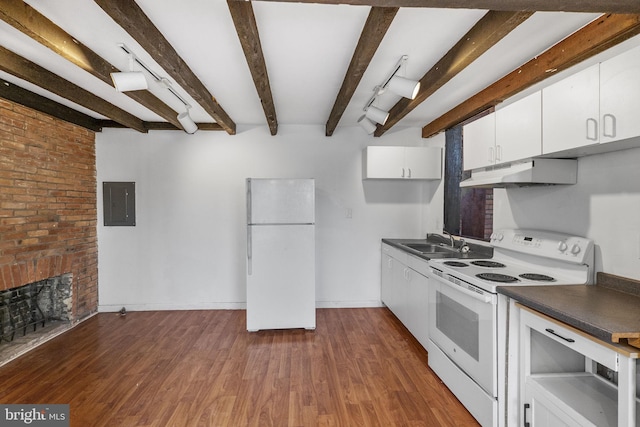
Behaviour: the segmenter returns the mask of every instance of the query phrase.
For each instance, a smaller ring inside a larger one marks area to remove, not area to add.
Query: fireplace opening
[[[70,327],[72,314],[72,274],[69,273],[18,287],[0,291],[0,364],[14,358],[60,332]]]

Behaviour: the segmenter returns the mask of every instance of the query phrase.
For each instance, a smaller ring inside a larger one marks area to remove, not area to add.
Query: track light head
[[[194,134],[198,129],[196,123],[192,119],[189,114],[188,110],[178,114],[177,119],[180,123],[186,133],[190,134]]]
[[[113,83],[116,90],[120,92],[132,91],[139,90],[144,90],[148,89],[148,83],[143,72],[135,71],[130,71],[128,72],[115,72],[110,74]]]
[[[380,109],[372,105],[367,108],[365,115],[366,118],[381,125],[385,124],[389,116],[388,112]]]
[[[394,75],[388,83],[386,88],[395,93],[406,98],[413,100],[417,95],[419,91],[421,82]]]
[[[372,134],[377,128],[377,126],[370,120],[364,115],[359,118],[357,122],[367,133],[368,134]]]

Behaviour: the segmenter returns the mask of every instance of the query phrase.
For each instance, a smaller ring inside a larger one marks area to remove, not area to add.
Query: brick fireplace
[[[94,132],[51,117],[0,98],[0,291],[16,288],[58,276],[70,275],[71,291],[69,321],[73,323],[97,311],[97,302],[96,179]]]

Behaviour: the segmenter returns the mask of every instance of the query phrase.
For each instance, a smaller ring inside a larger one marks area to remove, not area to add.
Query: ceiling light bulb
[[[395,75],[388,83],[387,88],[398,95],[402,96],[409,99],[415,99],[419,91],[420,87],[420,82]]]
[[[364,115],[358,119],[358,123],[367,133],[368,134],[372,134],[377,128],[377,126],[370,120]]]
[[[373,106],[369,106],[366,112],[365,116],[372,121],[381,124],[379,125],[384,125],[388,119],[389,113],[385,111]]]
[[[186,111],[179,114],[178,113],[177,119],[182,126],[185,132],[189,134],[194,134],[198,129],[197,125],[196,124],[192,119],[190,116],[188,111]]]
[[[115,72],[110,74],[115,88],[117,91],[122,92],[140,90],[144,90],[148,89],[148,85],[147,81],[143,72],[137,72],[133,71],[131,72]]]

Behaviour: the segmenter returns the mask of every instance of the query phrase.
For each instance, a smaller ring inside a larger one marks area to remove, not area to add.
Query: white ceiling
[[[266,2],[252,2],[257,22],[279,124],[300,124],[325,125],[370,9],[366,6],[330,5]],[[237,125],[267,125],[226,1],[220,0],[136,0],[138,4]],[[384,80],[402,55],[410,55],[405,76],[419,79],[484,15],[485,11],[458,9],[401,8],[371,62],[337,127],[353,126],[373,92],[373,88]],[[591,21],[599,15],[556,12],[535,14],[403,119],[398,126],[423,126]],[[160,75],[168,76],[147,53],[94,2],[85,0],[27,0],[26,2],[117,68],[125,70],[128,66],[128,57],[116,44],[124,43],[145,63]],[[0,22],[0,43],[5,47],[101,97],[145,121],[164,121],[160,117],[100,80],[67,61],[4,22]],[[0,71],[1,78],[97,118],[103,117]],[[184,106],[165,89],[150,81],[150,90],[175,110],[180,112]],[[177,89],[192,104],[191,115],[197,123],[215,121],[182,90]],[[379,107],[391,107],[399,99],[385,92],[379,99]]]

